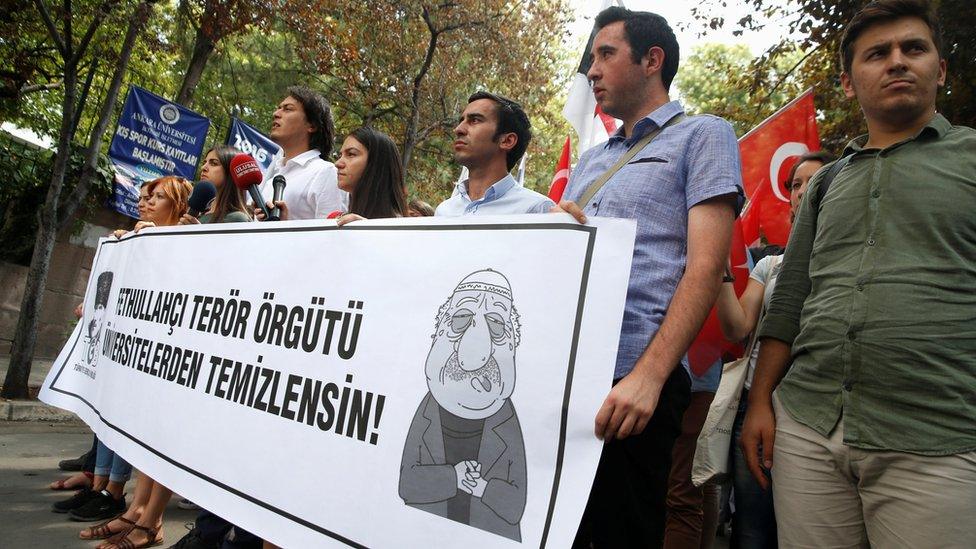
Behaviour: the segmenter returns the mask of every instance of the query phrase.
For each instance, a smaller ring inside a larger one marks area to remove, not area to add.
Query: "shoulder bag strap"
[[[760,314],[757,318],[756,324],[752,332],[747,348],[743,357],[750,357],[753,349],[757,341],[757,335],[759,331],[759,327],[763,320],[767,310],[765,299],[763,299]],[[785,255],[774,256],[773,264],[770,268],[770,274],[783,260]],[[767,279],[767,284],[769,283],[769,279]]]
[[[666,122],[664,125],[650,132],[630,147],[618,160],[614,165],[599,177],[585,190],[578,203],[582,209],[593,197],[615,173],[625,165],[639,152],[645,147],[658,135],[666,128],[678,122],[686,117],[683,113],[679,113]]]

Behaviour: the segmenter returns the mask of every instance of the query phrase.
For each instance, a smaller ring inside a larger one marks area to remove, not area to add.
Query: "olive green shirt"
[[[844,153],[854,155],[830,185],[818,209],[815,203],[826,166],[814,176],[801,203],[780,275],[759,335],[792,343],[793,364],[777,391],[782,404],[795,419],[827,437],[842,417],[845,443],[858,448],[899,451],[928,455],[948,455],[976,450],[976,130],[952,125],[938,114],[914,137],[882,149],[863,149],[867,135],[851,141]]]
[[[252,220],[246,213],[238,211],[226,213],[220,222],[223,223],[248,222]],[[200,216],[199,220],[201,224],[205,224],[213,222],[213,214],[208,212]]]

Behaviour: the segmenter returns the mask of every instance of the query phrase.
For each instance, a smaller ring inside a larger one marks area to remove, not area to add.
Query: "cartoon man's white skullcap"
[[[506,277],[500,273],[491,269],[485,269],[473,273],[464,278],[455,289],[455,293],[462,291],[482,291],[491,292],[504,297],[511,301],[513,299],[512,294],[511,287]]]

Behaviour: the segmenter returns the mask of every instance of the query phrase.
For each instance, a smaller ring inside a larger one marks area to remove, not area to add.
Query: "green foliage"
[[[855,100],[847,99],[840,85],[839,42],[844,29],[852,17],[869,0],[790,0],[744,0],[767,20],[787,21],[788,35],[752,62],[739,78],[727,79],[726,93],[734,97],[744,89],[748,95],[748,103],[757,113],[774,111],[786,102],[775,99],[787,86],[799,91],[813,87],[818,111],[818,123],[823,147],[836,153],[851,139],[866,132],[864,119]],[[940,19],[945,47],[942,53],[947,60],[948,72],[946,84],[938,99],[937,109],[954,124],[976,127],[976,39],[972,0],[932,0]],[[715,28],[725,23],[709,16],[709,9],[726,0],[707,0],[695,11],[701,23]],[[764,25],[750,15],[737,22],[738,32],[745,30],[762,31]],[[761,121],[763,116],[755,116],[755,122]]]
[[[27,266],[30,262],[38,226],[37,212],[45,201],[51,176],[54,158],[53,152],[27,145],[15,140],[5,133],[0,132],[0,172],[5,174],[5,182],[0,188],[0,204],[4,205],[0,213],[0,260]],[[81,229],[81,221],[107,200],[112,190],[114,174],[107,158],[103,154],[99,160],[88,197],[81,207],[74,230]],[[64,194],[71,193],[78,181],[84,161],[84,148],[76,144],[72,149],[64,186]]]
[[[305,84],[320,90],[334,108],[339,139],[360,125],[370,124],[390,134],[402,147],[411,103],[411,87],[429,38],[421,13],[422,2],[404,0],[386,3],[315,0],[288,0],[277,10],[290,15],[225,36],[217,42],[193,96],[193,109],[212,120],[207,145],[223,142],[232,115],[267,133],[275,107],[288,85]],[[436,25],[474,25],[440,35],[430,71],[420,86],[418,139],[407,174],[412,195],[435,204],[448,196],[461,169],[451,159],[451,131],[468,95],[478,89],[491,89],[522,102],[533,122],[534,136],[528,151],[526,186],[546,191],[568,129],[561,115],[567,81],[578,52],[568,52],[561,42],[565,24],[571,17],[566,0],[544,0],[526,3],[501,0],[469,2],[432,6]],[[0,118],[52,137],[59,132],[62,91],[57,85],[63,68],[57,65],[56,56],[46,54],[53,46],[30,0],[10,0],[17,5],[0,24],[0,78],[16,59],[27,59],[37,65],[10,82],[9,90],[51,85],[28,93],[0,95]],[[183,10],[179,2],[161,2],[136,45],[113,116],[118,116],[129,84],[135,84],[172,100],[177,94],[193,50],[194,28],[202,22],[199,10]],[[119,37],[124,34],[131,0],[122,0],[123,5],[106,19],[92,43],[92,53],[81,62],[81,83],[91,74],[91,87],[78,123],[78,141],[87,141],[118,56]],[[98,4],[98,0],[73,0],[77,14]],[[101,147],[105,153],[110,141],[107,135]],[[194,7],[205,2],[188,0]]]
[[[690,56],[682,64],[675,81],[683,101],[692,113],[709,113],[726,119],[732,124],[738,136],[743,135],[763,120],[801,93],[804,89],[802,84],[790,71],[804,58],[803,52],[796,48],[784,52],[777,58],[775,63],[759,65],[747,46],[707,43],[694,47]]]

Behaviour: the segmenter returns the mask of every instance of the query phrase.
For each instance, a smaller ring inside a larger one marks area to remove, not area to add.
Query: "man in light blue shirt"
[[[482,91],[472,95],[455,130],[454,157],[457,162],[468,169],[469,177],[458,184],[457,193],[436,208],[435,215],[444,216],[521,214],[532,213],[547,213],[555,205],[550,199],[517,183],[509,173],[522,157],[531,139],[531,126],[527,116],[519,104],[505,97]]]
[[[614,384],[595,419],[595,433],[606,442],[574,547],[661,547],[664,536],[665,498],[673,445],[681,430],[682,417],[690,399],[690,380],[682,365],[685,354],[717,297],[729,252],[733,222],[742,204],[741,171],[735,134],[728,123],[713,116],[684,117],[680,103],[670,100],[668,89],[678,69],[679,47],[670,26],[658,15],[611,6],[597,16],[587,72],[596,101],[605,113],[623,120],[623,126],[607,143],[585,151],[573,172],[559,208],[584,223],[588,215],[635,219],[638,227],[616,364],[605,366],[614,369]],[[579,204],[587,189],[648,133],[661,130],[653,140],[644,146],[584,204]]]

